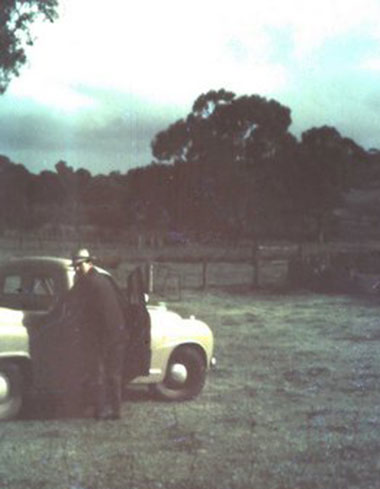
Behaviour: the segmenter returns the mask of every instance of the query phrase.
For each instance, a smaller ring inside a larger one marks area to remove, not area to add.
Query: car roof
[[[72,266],[72,262],[70,258],[66,258],[51,256],[23,256],[19,257],[13,257],[2,263],[23,264],[35,263],[42,264],[54,264],[59,265],[65,267]]]
[[[24,268],[29,269],[38,268],[42,269],[46,268],[51,269],[68,269],[72,267],[72,264],[70,259],[54,257],[50,256],[23,256],[21,257],[13,257],[8,259],[1,262],[0,267],[2,269],[12,268],[13,269],[19,269]]]
[[[74,270],[71,259],[67,258],[58,257],[52,256],[22,256],[20,257],[13,257],[5,261],[1,262],[0,267],[2,270],[9,268],[14,269],[18,269],[29,268],[30,270],[35,268],[42,269],[56,269],[54,270],[65,269]],[[109,275],[109,272],[97,266],[94,267],[99,271],[104,274]]]

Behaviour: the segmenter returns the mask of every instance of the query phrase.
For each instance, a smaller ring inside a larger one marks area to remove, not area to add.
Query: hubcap
[[[6,376],[0,373],[0,402],[3,402],[8,398],[10,389],[8,380]]]
[[[186,382],[188,375],[188,373],[185,365],[179,363],[175,363],[170,366],[169,376],[170,378],[170,383],[174,386],[182,386]]]

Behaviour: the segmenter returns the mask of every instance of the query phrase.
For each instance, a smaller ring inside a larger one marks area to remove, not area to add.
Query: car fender
[[[1,345],[0,358],[3,359],[9,357],[29,357],[29,342],[27,330],[23,324],[24,322],[24,314],[22,311],[18,311],[6,308],[0,308]]]
[[[139,377],[134,380],[133,383],[150,383],[161,382],[165,376],[168,362],[173,351],[182,346],[187,345],[192,345],[202,351],[205,358],[206,365],[210,366],[213,348],[213,337],[209,327],[203,322],[192,317],[185,319],[178,314],[172,311],[168,311],[165,307],[159,306],[157,307],[149,307],[149,311],[151,319],[151,340],[152,352],[150,373],[149,376]]]

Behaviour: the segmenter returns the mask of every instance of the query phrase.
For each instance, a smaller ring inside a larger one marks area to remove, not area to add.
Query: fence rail
[[[148,290],[172,298],[181,298],[182,289],[206,289],[210,287],[282,287],[294,285],[294,277],[301,270],[293,265],[301,263],[314,270],[314,262],[318,264],[333,263],[333,258],[337,253],[361,257],[362,261],[366,254],[376,253],[380,271],[380,246],[378,242],[366,243],[330,243],[326,245],[311,243],[300,246],[290,243],[273,243],[260,246],[256,248],[247,243],[240,247],[215,246],[195,244],[187,247],[168,247],[158,250],[129,246],[122,242],[91,242],[81,243],[77,240],[61,240],[44,239],[28,236],[0,237],[0,259],[4,260],[12,256],[29,255],[46,255],[70,257],[72,252],[79,246],[87,246],[99,260],[99,264],[112,270],[120,284],[126,284],[126,276],[137,266],[145,267]]]

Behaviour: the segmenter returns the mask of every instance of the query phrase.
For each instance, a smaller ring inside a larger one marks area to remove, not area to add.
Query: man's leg
[[[122,393],[122,380],[120,375],[112,375],[109,380],[109,395],[108,397],[111,410],[111,416],[115,419],[119,419],[121,415]]]
[[[106,377],[105,366],[103,362],[99,361],[96,378],[94,385],[94,398],[95,414],[95,418],[100,419],[106,419],[109,415],[107,407],[107,383],[108,379]]]
[[[105,364],[107,384],[107,400],[110,407],[112,419],[119,419],[121,414],[122,394],[122,388],[123,384],[122,379],[124,352],[124,345],[122,344],[113,345],[109,350]]]

